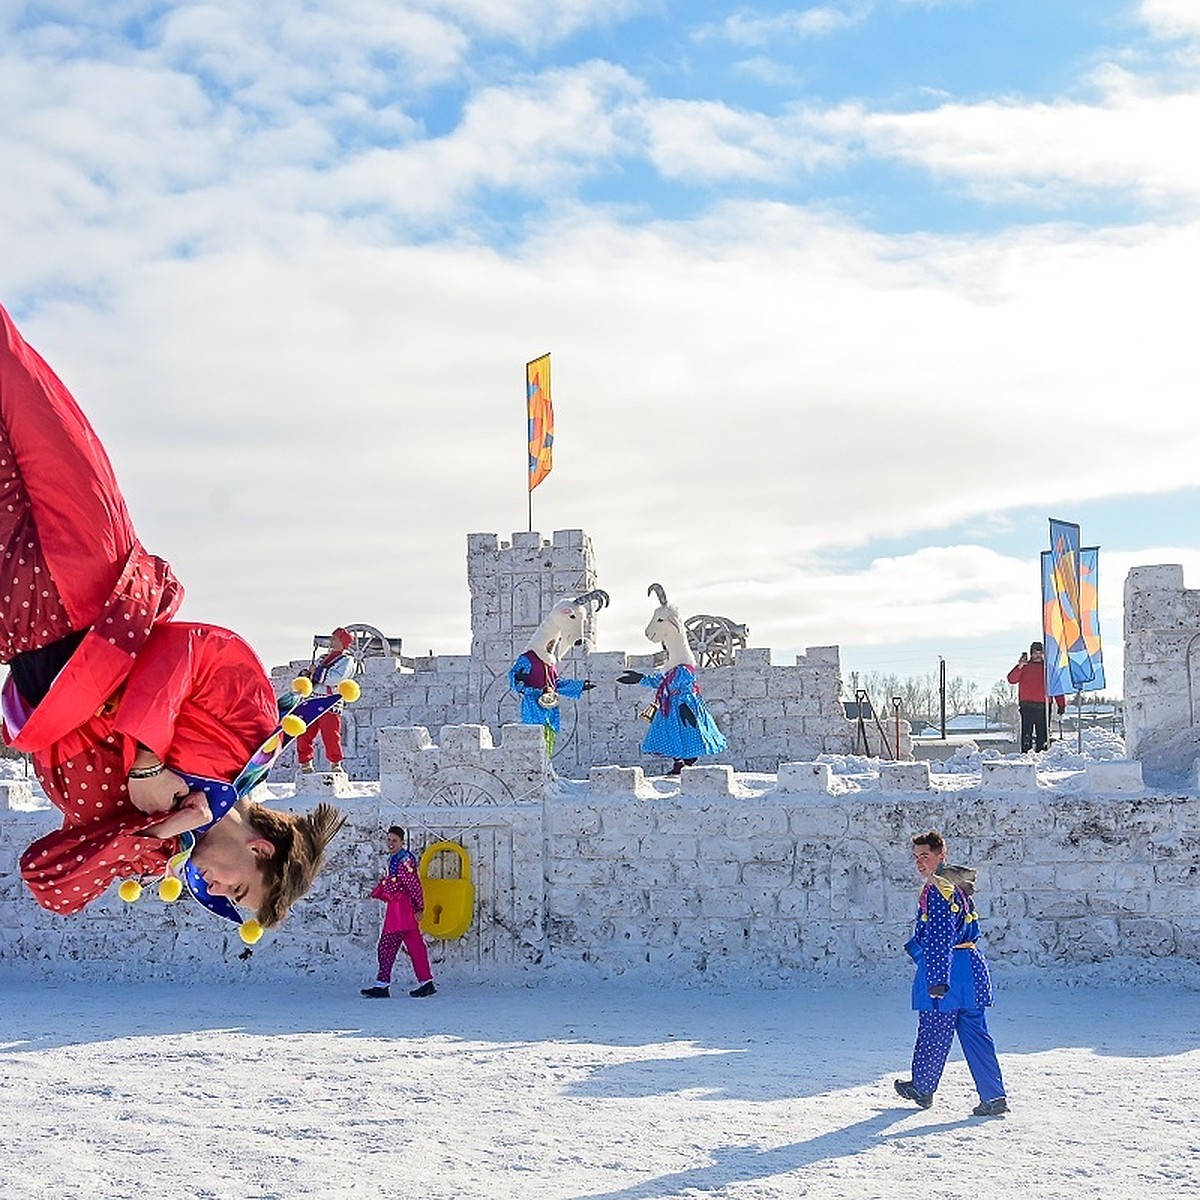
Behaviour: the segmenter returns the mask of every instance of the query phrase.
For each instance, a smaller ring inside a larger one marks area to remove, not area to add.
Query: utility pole
[[[944,742],[947,736],[946,713],[946,667],[944,657],[939,656],[939,687],[940,709],[941,737]]]

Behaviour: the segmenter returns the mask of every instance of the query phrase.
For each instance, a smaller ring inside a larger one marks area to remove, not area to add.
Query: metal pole
[[[946,715],[946,667],[944,658],[939,655],[939,686],[940,706],[941,737],[944,742],[947,736]]]

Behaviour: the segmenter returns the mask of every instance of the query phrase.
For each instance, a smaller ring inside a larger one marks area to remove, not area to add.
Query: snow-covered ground
[[[81,983],[68,974],[50,984],[0,972],[0,1200],[130,1200],[250,1200],[387,1196],[407,1200],[655,1200],[708,1195],[732,1200],[946,1198],[1200,1197],[1200,966],[1123,961],[1066,972],[997,968],[1000,997],[991,1017],[1013,1108],[1005,1119],[976,1120],[969,1075],[956,1050],[933,1109],[923,1113],[895,1097],[891,1080],[907,1074],[914,1024],[906,982],[890,964],[876,976],[728,990],[543,978],[537,985],[447,979],[431,1000],[362,1001],[353,986],[307,977],[280,986],[262,979],[218,985]],[[1064,780],[1093,760],[1122,754],[1099,739],[1077,756],[1064,744],[1038,759],[1041,770]],[[967,746],[933,769],[936,788],[966,787],[989,751]],[[847,756],[830,759],[839,792],[870,789],[879,764]],[[773,786],[770,777],[741,776],[749,793]]]
[[[648,1200],[709,1195],[743,1200],[1031,1197],[1180,1197],[1200,1195],[1200,993],[1181,980],[1131,986],[1117,974],[1076,986],[1047,973],[1004,982],[992,1022],[1013,1107],[1006,1119],[976,1120],[969,1076],[956,1050],[932,1111],[918,1111],[893,1095],[892,1078],[906,1074],[914,1022],[903,983],[731,991],[584,984],[521,986],[448,984],[431,1000],[363,1001],[351,990],[306,978],[283,990],[236,986],[34,984],[4,977],[0,1051],[0,1192],[6,1199],[291,1200],[295,1197],[390,1197],[402,1200]]]

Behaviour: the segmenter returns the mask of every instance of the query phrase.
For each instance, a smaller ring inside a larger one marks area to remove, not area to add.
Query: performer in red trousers
[[[244,925],[238,904],[253,910],[259,929],[276,925],[311,885],[343,817],[327,804],[305,815],[271,811],[246,796],[284,740],[275,696],[258,657],[238,635],[216,626],[173,620],[184,594],[169,565],[140,545],[104,449],[68,391],[0,308],[0,660],[10,667],[0,698],[5,742],[31,754],[38,780],[63,817],[63,828],[34,842],[21,857],[21,876],[41,906],[62,915],[76,913],[104,892],[112,880],[164,875],[173,859],[191,894],[213,912]],[[335,699],[309,700],[307,712],[318,717]]]
[[[304,733],[300,734],[296,741],[297,756],[301,771],[308,773],[314,772],[315,743],[319,733],[331,771],[344,773],[341,714],[340,709],[335,707],[310,724]],[[356,666],[354,659],[348,651],[354,639],[346,628],[340,627],[331,632],[331,648],[314,668],[304,672],[312,681],[314,689],[325,695],[334,695],[339,684],[353,676]]]

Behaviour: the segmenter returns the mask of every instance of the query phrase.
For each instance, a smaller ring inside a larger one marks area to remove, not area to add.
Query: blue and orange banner
[[[547,477],[553,466],[554,416],[551,397],[550,370],[550,355],[546,354],[527,363],[526,375],[529,461],[528,466],[528,489],[530,493]]]
[[[1041,555],[1043,616],[1047,696],[1066,695],[1076,692],[1102,690],[1105,686],[1098,612],[1098,547],[1080,548],[1080,526],[1051,519],[1051,549]]]
[[[1099,547],[1085,547],[1080,550],[1080,607],[1081,631],[1090,666],[1091,675],[1089,683],[1079,690],[1093,691],[1105,689],[1105,681],[1102,646],[1099,623],[1099,595],[1098,562]]]

